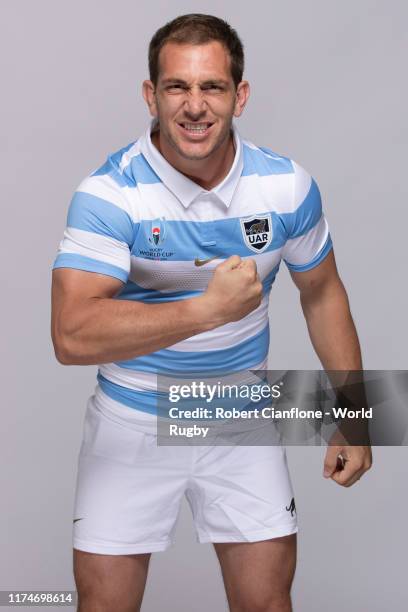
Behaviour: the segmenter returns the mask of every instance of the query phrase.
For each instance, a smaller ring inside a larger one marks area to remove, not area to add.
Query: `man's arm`
[[[308,271],[302,272],[290,271],[292,279],[299,290],[302,309],[304,314],[313,346],[325,370],[362,370],[361,352],[356,330],[351,314],[347,295],[343,284],[338,274],[333,253],[333,249],[320,264]]]
[[[259,305],[262,298],[262,286],[253,260],[242,261],[239,256],[232,256],[218,266],[204,293],[198,297],[158,304],[147,304],[131,300],[114,299],[123,285],[119,279],[107,275],[66,268],[53,269],[51,334],[57,359],[65,365],[89,365],[129,359],[164,348],[189,337],[232,321],[240,320]]]
[[[300,292],[300,300],[313,346],[325,370],[362,370],[361,352],[357,334],[351,314],[347,294],[337,271],[333,251],[331,251],[320,264],[311,270],[300,272],[290,271],[293,280]],[[371,467],[372,461],[371,448],[366,446],[330,445],[327,450],[324,473],[326,477],[330,476],[337,482],[345,486],[350,486],[366,471]],[[343,470],[337,470],[337,458],[340,453],[347,462]]]

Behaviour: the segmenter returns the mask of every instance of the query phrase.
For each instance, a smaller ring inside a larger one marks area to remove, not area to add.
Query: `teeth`
[[[207,123],[203,124],[194,124],[184,123],[183,126],[186,129],[190,131],[197,132],[203,132],[207,130],[208,124]]]

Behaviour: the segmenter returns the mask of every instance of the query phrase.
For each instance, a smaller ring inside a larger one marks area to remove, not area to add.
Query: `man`
[[[337,273],[330,236],[322,211],[318,186],[298,163],[241,140],[232,118],[241,116],[249,96],[249,83],[243,79],[243,47],[235,31],[224,21],[209,15],[187,15],[177,18],[156,32],[149,46],[150,79],[143,82],[143,94],[153,120],[143,137],[109,157],[106,163],[81,183],[70,205],[66,230],[53,269],[52,333],[57,359],[64,364],[99,364],[97,388],[88,403],[79,462],[74,518],[74,569],[81,612],[139,610],[142,600],[151,552],[163,550],[171,543],[182,494],[186,495],[192,509],[199,542],[213,542],[221,567],[231,611],[291,611],[290,591],[296,564],[296,513],[284,449],[278,446],[192,447],[157,446],[154,427],[157,395],[157,373],[228,369],[232,372],[265,368],[269,345],[268,297],[282,258],[286,263],[298,289],[313,346],[326,370],[361,370],[359,344],[343,286]],[[371,465],[370,447],[329,446],[325,462],[325,475],[343,486],[351,486]],[[339,453],[345,460],[344,470],[338,467]]]

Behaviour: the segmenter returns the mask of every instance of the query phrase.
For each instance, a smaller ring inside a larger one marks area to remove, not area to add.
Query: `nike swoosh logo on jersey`
[[[75,523],[80,520],[83,520],[83,518],[75,518],[77,519],[73,519],[73,523]]]
[[[205,259],[195,258],[194,262],[195,266],[202,266],[218,258],[220,256],[216,255],[215,256]]]

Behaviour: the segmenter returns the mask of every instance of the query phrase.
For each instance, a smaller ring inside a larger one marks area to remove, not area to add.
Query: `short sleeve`
[[[322,210],[321,194],[317,184],[307,171],[298,164],[292,160],[294,172],[293,181],[293,211],[285,214],[283,220],[286,230],[286,241],[282,251],[282,257],[289,269],[295,271],[304,271],[309,270],[321,263],[333,246],[327,221]]]
[[[53,265],[53,269],[65,267],[104,274],[117,278],[126,283],[130,269],[130,252],[134,234],[134,226],[127,203],[121,191],[121,187],[115,183],[111,176],[95,174],[86,178],[79,186],[74,194],[69,206],[65,231]]]

